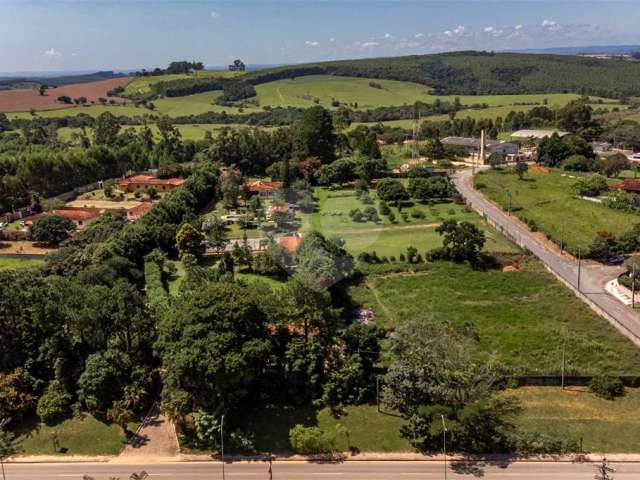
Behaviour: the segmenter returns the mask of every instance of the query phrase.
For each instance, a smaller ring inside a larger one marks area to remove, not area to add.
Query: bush
[[[411,215],[413,218],[420,219],[424,219],[425,217],[425,215],[423,211],[418,209],[414,209],[411,211]]]
[[[48,424],[52,424],[65,418],[69,411],[69,405],[71,404],[72,398],[61,383],[57,380],[53,380],[49,385],[38,401],[36,411],[41,420]]]
[[[596,395],[605,399],[612,400],[616,397],[624,396],[624,386],[621,379],[617,377],[605,376],[598,376],[593,378],[589,383],[590,390]]]
[[[289,440],[292,448],[295,453],[306,455],[330,453],[336,450],[336,431],[325,431],[317,427],[308,427],[298,424],[293,427],[289,432]]]

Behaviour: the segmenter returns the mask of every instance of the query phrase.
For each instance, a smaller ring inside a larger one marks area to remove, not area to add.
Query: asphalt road
[[[548,247],[512,217],[490,202],[480,193],[471,187],[472,172],[469,168],[459,172],[455,175],[453,180],[457,188],[466,199],[469,205],[480,213],[486,215],[497,228],[519,245],[529,250],[559,276],[574,287],[578,287],[578,261],[574,258],[560,253]],[[604,266],[594,262],[582,261],[580,276],[580,292],[596,306],[606,314],[605,318],[622,333],[640,346],[640,316],[604,290],[606,282],[614,278],[622,271],[621,267]]]
[[[132,472],[146,471],[151,479],[174,480],[222,480],[221,464],[209,462],[205,463],[173,463],[138,465],[76,463],[60,464],[5,464],[6,480],[25,480],[82,479],[85,474],[96,480],[107,480],[113,478],[128,480]],[[444,465],[440,462],[347,462],[339,464],[293,463],[273,463],[273,480],[314,480],[337,479],[353,480],[444,479]],[[595,468],[593,464],[577,463],[562,463],[518,462],[510,464],[459,463],[447,466],[447,478],[452,480],[467,479],[472,480],[477,478],[531,480],[545,479],[554,480],[590,480],[594,478]],[[243,463],[226,464],[224,477],[233,480],[248,480],[269,479],[268,466],[263,463]],[[619,480],[640,478],[640,463],[618,463],[610,465],[616,469],[614,479]]]

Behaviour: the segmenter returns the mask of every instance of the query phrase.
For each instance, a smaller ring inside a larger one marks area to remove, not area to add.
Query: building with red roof
[[[640,179],[627,179],[615,184],[610,187],[613,190],[622,190],[631,193],[640,193]]]
[[[97,218],[101,215],[100,209],[90,208],[64,207],[66,208],[53,209],[50,211],[41,213],[27,217],[24,220],[25,225],[31,226],[36,219],[48,215],[58,215],[67,218],[73,222],[77,229],[81,229],[85,227],[93,220]]]
[[[118,182],[118,188],[124,192],[135,192],[143,188],[153,187],[160,192],[167,192],[183,184],[186,180],[179,178],[160,179],[153,175],[138,175],[126,178]]]
[[[134,221],[139,219],[143,217],[153,206],[152,202],[145,201],[141,203],[141,204],[126,210],[126,215],[128,220]]]
[[[296,235],[291,236],[283,236],[277,238],[278,244],[290,253],[294,253],[298,248],[302,240],[300,236]]]
[[[257,194],[261,196],[266,198],[275,196],[275,195],[282,185],[282,182],[264,181],[255,181],[253,182],[245,183],[244,186],[245,189],[252,194]]]

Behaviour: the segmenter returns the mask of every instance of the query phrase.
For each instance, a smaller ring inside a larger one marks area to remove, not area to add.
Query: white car
[[[640,153],[636,153],[632,154],[630,158],[633,160],[640,160]]]

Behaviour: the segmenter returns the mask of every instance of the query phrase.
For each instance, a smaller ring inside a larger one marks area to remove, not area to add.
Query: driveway
[[[506,213],[472,187],[472,171],[468,169],[457,172],[452,180],[460,192],[466,199],[467,204],[486,217],[491,224],[518,245],[529,250],[545,264],[556,276],[575,291],[577,295],[627,337],[640,347],[640,316],[614,297],[605,291],[605,284],[623,271],[622,267],[607,266],[586,260],[581,261],[579,292],[578,288],[578,260],[566,253],[561,254],[556,246],[552,245],[533,234],[520,221]]]

